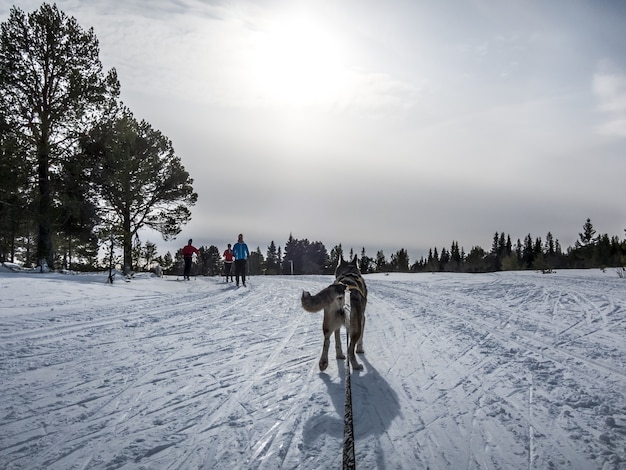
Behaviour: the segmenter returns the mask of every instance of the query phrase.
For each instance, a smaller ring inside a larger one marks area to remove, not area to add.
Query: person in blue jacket
[[[243,240],[243,235],[239,233],[237,243],[233,246],[232,251],[234,255],[235,261],[235,273],[236,285],[239,286],[239,280],[241,275],[243,285],[245,288],[246,284],[246,279],[247,259],[250,254],[247,244]]]

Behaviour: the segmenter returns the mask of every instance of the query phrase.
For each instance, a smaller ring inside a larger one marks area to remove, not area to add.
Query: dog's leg
[[[350,343],[348,349],[348,356],[353,369],[356,370],[362,370],[363,366],[357,361],[355,354],[355,349],[358,343],[362,341],[364,322],[364,308],[365,306],[361,296],[357,292],[351,291],[350,298],[350,331],[349,329]]]
[[[342,349],[340,333],[340,328],[336,329],[334,333],[335,343],[336,355],[336,359],[345,359],[345,355],[343,353]]]
[[[363,342],[364,332],[366,318],[363,314],[362,323],[362,325],[360,334],[360,338],[356,344],[356,352],[359,354],[364,354]]]
[[[323,331],[324,339],[322,353],[319,361],[319,365],[320,371],[324,371],[328,366],[328,354],[330,342],[330,337],[332,332],[330,312],[326,308],[324,311],[323,327]]]
[[[351,365],[354,370],[362,370],[363,366],[357,361],[355,354],[355,347],[361,338],[361,332],[358,324],[356,324],[355,320],[351,320],[351,326],[349,334],[350,338],[350,342],[348,348],[348,356],[350,360]]]
[[[325,332],[325,337],[323,345],[322,353],[319,362],[319,367],[320,371],[324,371],[328,366],[328,353],[330,341],[329,337],[330,335],[327,336]]]
[[[358,341],[358,336],[356,333],[353,337],[352,333],[350,336],[350,344],[348,348],[348,353],[350,360],[351,365],[354,370],[362,370],[363,366],[358,362],[355,355],[355,351],[356,341]]]

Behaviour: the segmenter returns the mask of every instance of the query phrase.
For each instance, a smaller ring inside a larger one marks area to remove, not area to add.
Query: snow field
[[[329,368],[320,374],[317,364],[322,345],[321,314],[304,313],[298,302],[303,289],[315,293],[333,281],[331,276],[273,276],[249,278],[248,288],[235,288],[221,278],[198,278],[190,281],[140,276],[128,283],[105,284],[106,275],[73,275],[0,272],[0,467],[10,469],[131,468],[248,468],[252,469],[341,468],[346,369],[344,360],[335,361],[332,343]],[[357,468],[413,469],[417,468],[486,469],[511,468],[626,469],[626,283],[612,271],[562,271],[548,276],[527,271],[489,274],[399,274],[366,276],[369,294],[362,372],[352,371],[351,380]]]

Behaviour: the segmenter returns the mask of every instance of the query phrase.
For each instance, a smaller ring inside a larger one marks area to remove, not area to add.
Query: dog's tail
[[[314,313],[323,309],[335,301],[339,302],[339,305],[343,305],[345,301],[345,292],[346,286],[339,283],[335,283],[320,291],[318,294],[312,295],[309,292],[303,291],[301,301],[302,306],[306,311]]]
[[[307,290],[302,292],[301,302],[302,306],[306,311],[314,313],[319,311],[323,309],[324,305],[319,296],[320,295],[312,296]]]

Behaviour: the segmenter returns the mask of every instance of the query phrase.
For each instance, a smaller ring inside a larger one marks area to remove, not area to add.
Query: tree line
[[[559,241],[549,231],[544,240],[540,237],[533,237],[529,234],[522,240],[518,239],[513,243],[510,235],[500,232],[494,234],[491,249],[487,251],[478,245],[473,247],[467,252],[454,240],[449,248],[430,248],[428,255],[411,264],[407,250],[401,248],[388,258],[381,249],[371,258],[364,248],[356,254],[352,248],[346,253],[341,244],[334,246],[329,252],[322,242],[294,238],[291,233],[283,248],[271,242],[264,254],[259,247],[252,251],[249,259],[248,268],[251,275],[300,274],[332,274],[341,258],[351,258],[356,255],[359,259],[359,266],[362,273],[391,272],[463,272],[472,273],[517,270],[534,270],[546,273],[565,268],[595,268],[618,267],[626,265],[626,241],[606,234],[597,235],[591,220],[587,219],[573,247],[563,250]],[[200,254],[194,263],[194,273],[198,275],[221,275],[223,268],[221,252],[215,245],[200,248]],[[169,274],[182,274],[182,248],[173,257],[168,252],[165,258],[152,258]]]
[[[138,120],[120,100],[120,85],[114,68],[105,73],[99,58],[99,44],[92,28],[87,31],[55,6],[45,3],[30,15],[15,6],[11,9],[7,20],[0,25],[0,261],[19,261],[28,266],[90,270],[118,266],[125,271],[150,270],[156,263],[172,274],[183,264],[180,252],[159,257],[155,243],[139,241],[139,233],[142,228],[153,228],[166,240],[175,238],[191,217],[190,207],[197,201],[192,179],[176,154],[170,140],[144,120]],[[557,268],[619,266],[625,265],[626,242],[615,236],[597,235],[588,218],[576,244],[564,251],[549,231],[545,240],[529,235],[513,243],[510,236],[496,231],[490,251],[475,245],[468,252],[455,241],[447,248],[431,248],[428,255],[411,264],[407,250],[402,248],[387,258],[381,250],[371,257],[364,248],[357,254],[351,248],[348,256],[359,255],[361,272],[422,272],[433,271],[476,272],[522,269],[552,270]],[[264,254],[259,247],[251,253],[248,265],[251,274],[331,274],[338,261],[344,255],[341,243],[328,251],[322,242],[297,239],[290,235],[282,249],[272,241]],[[201,247],[195,266],[196,274],[217,275],[222,271],[221,251],[215,246]]]
[[[503,232],[494,234],[491,248],[488,252],[479,246],[475,246],[466,254],[463,248],[459,249],[458,242],[453,242],[450,250],[442,249],[439,255],[436,248],[429,250],[429,255],[411,266],[411,271],[493,272],[507,270],[536,270],[544,272],[550,272],[556,269],[571,268],[599,268],[625,266],[626,262],[626,239],[620,240],[618,236],[611,237],[607,234],[597,235],[591,220],[587,219],[573,247],[568,247],[564,252],[558,240],[549,231],[543,241],[541,237],[532,237],[530,233],[522,240],[518,238],[514,244],[511,237]]]

